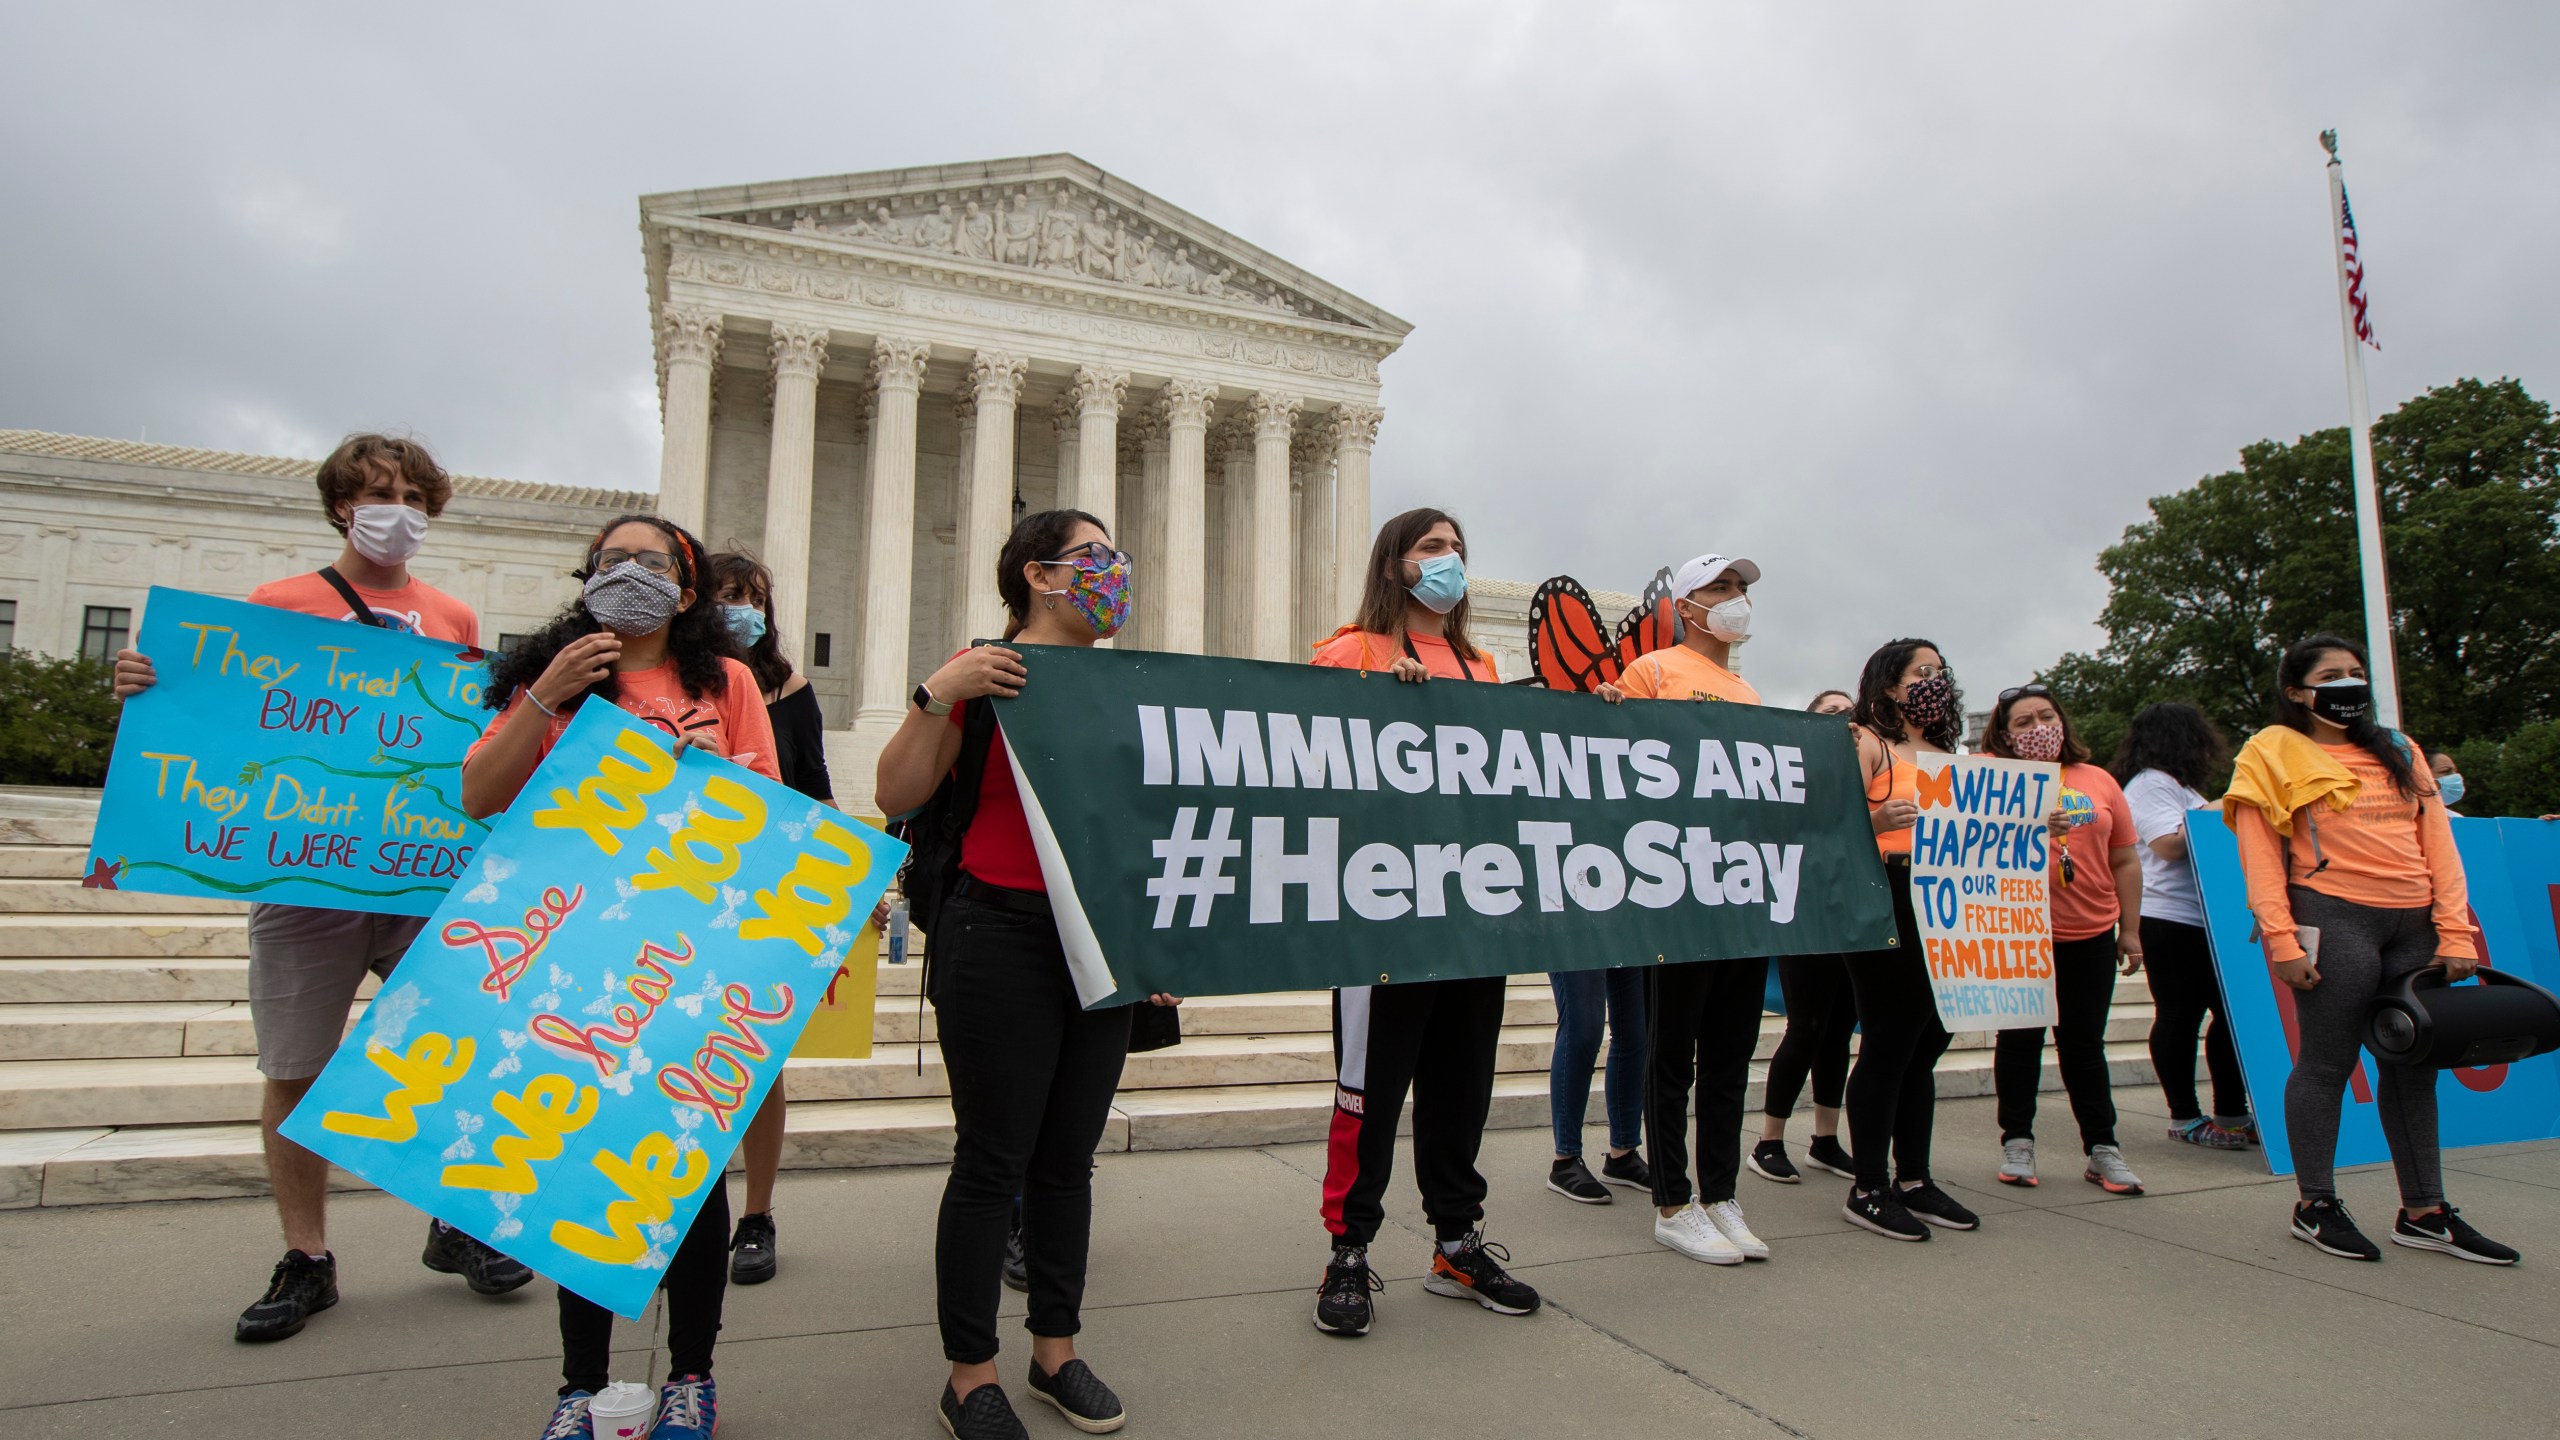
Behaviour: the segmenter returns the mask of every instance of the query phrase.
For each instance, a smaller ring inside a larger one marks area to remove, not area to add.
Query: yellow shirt
[[[1644,654],[1631,663],[1616,684],[1629,697],[1651,699],[1679,699],[1756,704],[1762,703],[1756,689],[1736,673],[1709,660],[1686,645],[1676,645]]]

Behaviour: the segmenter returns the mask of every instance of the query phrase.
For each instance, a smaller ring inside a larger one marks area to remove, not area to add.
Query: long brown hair
[[[772,600],[773,578],[769,568],[732,542],[732,549],[711,555],[706,566],[709,585],[714,593],[732,587],[751,597],[760,596],[766,627],[762,636],[744,651],[744,659],[764,692],[778,695],[794,674],[793,666],[781,653],[779,628]]]
[[[2009,722],[2016,705],[2028,698],[2043,698],[2052,705],[2064,732],[2063,747],[2055,762],[2066,765],[2089,763],[2093,754],[2080,738],[2069,713],[2059,696],[2038,684],[2002,694],[1986,723],[1983,739],[1983,750],[1994,757],[2020,759],[2009,735]]]
[[[1406,511],[1387,520],[1378,531],[1372,550],[1356,625],[1359,630],[1402,640],[1408,630],[1405,621],[1408,605],[1414,602],[1399,569],[1406,553],[1440,523],[1446,523],[1455,531],[1458,554],[1463,561],[1467,550],[1463,527],[1452,514],[1426,507]],[[1458,656],[1472,658],[1478,654],[1465,632],[1471,602],[1464,598],[1443,619],[1445,638]]]

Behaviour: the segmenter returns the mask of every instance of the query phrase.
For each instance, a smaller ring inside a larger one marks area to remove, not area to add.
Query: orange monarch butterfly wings
[[[1571,577],[1557,576],[1543,583],[1533,594],[1530,607],[1531,676],[1545,688],[1589,692],[1606,683],[1614,683],[1636,656],[1674,644],[1669,570],[1664,569],[1649,583],[1635,608],[1611,632],[1586,589]]]

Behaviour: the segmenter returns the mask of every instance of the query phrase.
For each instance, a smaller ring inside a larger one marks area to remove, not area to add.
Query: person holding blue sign
[[[2479,967],[2464,873],[2440,791],[2427,774],[2427,758],[2407,736],[2377,724],[2363,647],[2325,633],[2294,644],[2278,665],[2277,722],[2252,736],[2239,755],[2222,808],[2237,837],[2249,899],[2275,979],[2291,989],[2299,1049],[2285,1095],[2285,1117],[2300,1193],[2290,1233],[2324,1253],[2367,1262],[2382,1258],[2337,1197],[2333,1170],[2343,1093],[2361,1058],[2366,1011],[2385,985],[2435,965],[2453,982],[2469,978]],[[2446,1200],[2438,1141],[2436,1075],[2377,1055],[2376,1102],[2403,1201],[2389,1233],[2393,1243],[2484,1264],[2514,1265],[2519,1252],[2476,1231]]]
[[[779,781],[772,731],[754,674],[742,663],[704,567],[704,550],[690,532],[659,517],[634,515],[615,520],[599,533],[576,574],[584,583],[582,597],[493,665],[485,701],[501,715],[464,761],[464,806],[477,817],[507,809],[581,706],[591,699],[618,706],[673,738],[675,752],[702,748]],[[707,1440],[716,1427],[717,1397],[710,1370],[728,1282],[730,1219],[725,1183],[713,1183],[664,1274],[670,1371],[660,1395],[653,1440]],[[563,1382],[544,1440],[592,1440],[591,1401],[609,1382],[613,1312],[563,1286],[558,1293]]]
[[[367,973],[387,978],[425,924],[421,917],[252,902],[248,914],[249,1000],[263,1083],[260,1121],[267,1172],[287,1247],[266,1292],[237,1319],[234,1337],[243,1342],[276,1342],[301,1332],[310,1316],[337,1303],[336,1264],[326,1234],[327,1162],[276,1132],[328,1063],[346,1030],[351,1007]],[[378,434],[349,435],[316,470],[322,513],[346,542],[332,566],[260,585],[247,598],[255,604],[478,646],[480,624],[469,606],[410,574],[409,563],[452,494],[451,480],[421,443]],[[528,1267],[433,1219],[422,1259],[430,1270],[459,1275],[477,1294],[505,1294],[531,1281]],[[115,659],[113,693],[122,701],[153,687],[158,677],[149,657],[127,647]]]

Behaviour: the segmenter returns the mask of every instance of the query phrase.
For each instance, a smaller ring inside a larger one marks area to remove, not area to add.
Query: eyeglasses
[[[1923,664],[1913,668],[1911,673],[1915,679],[1925,680],[1951,676],[1952,672],[1949,666]]]
[[[2005,705],[2023,698],[2034,697],[2052,699],[2054,694],[2047,686],[2040,684],[2029,684],[2000,691],[1996,702]]]
[[[590,573],[599,573],[626,562],[637,563],[643,568],[661,576],[672,577],[678,572],[676,558],[672,553],[652,550],[634,551],[615,548],[594,551],[590,558]]]
[[[1094,541],[1043,562],[1049,565],[1070,565],[1082,569],[1097,570],[1132,564],[1127,552],[1113,549],[1104,542]]]

